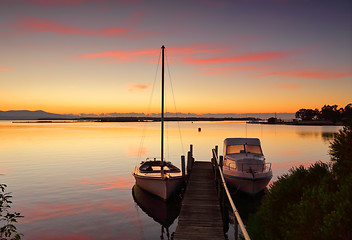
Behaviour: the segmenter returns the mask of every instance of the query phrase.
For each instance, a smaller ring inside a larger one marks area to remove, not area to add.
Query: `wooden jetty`
[[[214,180],[214,173],[212,163],[203,161],[195,161],[193,165],[189,180],[188,181],[182,204],[177,226],[176,231],[173,236],[173,240],[194,239],[210,239],[214,240],[221,239],[225,239],[220,204],[216,188],[216,184]]]
[[[224,207],[225,200],[229,202],[231,207],[234,223],[234,239],[237,240],[239,236],[238,231],[238,225],[240,229],[245,240],[251,240],[229,192],[224,179],[222,171],[223,160],[223,156],[218,157],[218,145],[212,151],[212,156],[211,161],[194,161],[193,154],[193,147],[191,144],[187,159],[187,171],[189,178],[182,202],[181,209],[176,230],[172,235],[172,239],[176,240],[195,239],[212,240],[225,239],[224,226],[222,212],[227,212]],[[182,167],[182,171],[185,172],[185,159],[183,155],[181,158]]]

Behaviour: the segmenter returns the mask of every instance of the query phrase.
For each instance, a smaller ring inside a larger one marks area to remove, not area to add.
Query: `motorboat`
[[[159,160],[149,160],[143,161],[133,169],[132,173],[135,178],[137,185],[141,188],[165,200],[169,199],[169,198],[179,190],[184,182],[181,170],[170,162],[164,161],[164,55],[165,47],[163,46],[161,47],[162,51],[162,75],[161,84],[162,88],[161,101],[161,159]]]
[[[255,195],[265,189],[272,177],[271,163],[266,163],[264,155],[262,151],[260,140],[257,138],[227,138],[224,140],[223,157],[224,155],[223,164],[223,172],[225,180],[230,186],[251,195]]]

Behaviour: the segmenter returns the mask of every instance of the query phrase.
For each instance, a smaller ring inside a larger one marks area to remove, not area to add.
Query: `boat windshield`
[[[262,154],[262,151],[260,146],[258,145],[251,145],[245,144],[243,145],[228,145],[226,149],[226,154],[244,153],[249,153]]]
[[[248,153],[262,154],[262,151],[260,146],[256,145],[245,145],[246,151]]]

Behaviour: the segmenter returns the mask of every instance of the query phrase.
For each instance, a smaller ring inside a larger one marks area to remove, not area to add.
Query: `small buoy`
[[[198,132],[201,132],[201,128],[198,128]]]

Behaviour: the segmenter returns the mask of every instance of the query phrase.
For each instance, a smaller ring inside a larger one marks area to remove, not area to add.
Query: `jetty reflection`
[[[262,191],[255,195],[249,195],[237,190],[237,189],[229,187],[229,191],[232,198],[236,205],[239,214],[244,224],[247,225],[250,215],[254,214],[258,209],[261,204],[261,202],[265,195],[265,191]],[[223,209],[224,231],[226,233],[227,239],[235,239],[233,240],[241,239],[241,233],[240,235],[239,230],[238,224],[234,219],[233,213],[230,205],[227,200]],[[231,227],[231,225],[235,225],[235,227]]]
[[[132,195],[134,200],[141,209],[150,217],[156,222],[161,225],[161,232],[160,239],[171,239],[169,231],[169,227],[173,224],[175,220],[179,215],[181,207],[181,198],[177,196],[171,198],[167,201],[165,201],[160,198],[145,191],[136,185],[134,185],[132,189]],[[166,236],[163,235],[166,234]]]

